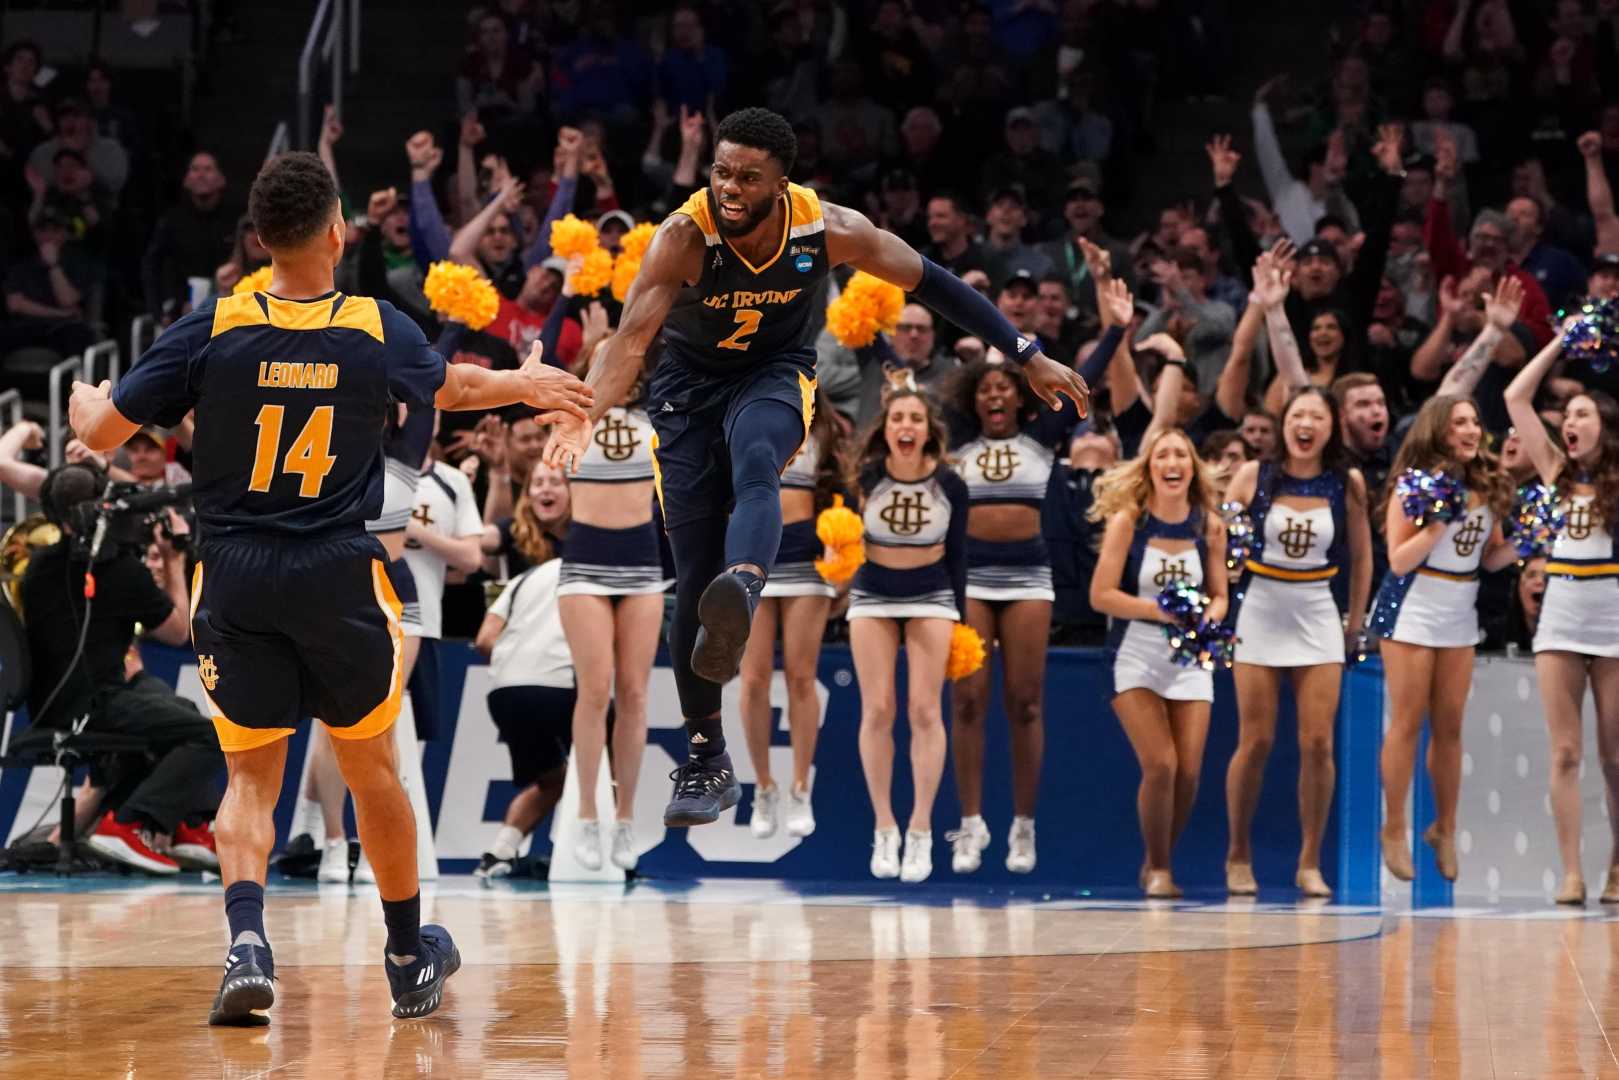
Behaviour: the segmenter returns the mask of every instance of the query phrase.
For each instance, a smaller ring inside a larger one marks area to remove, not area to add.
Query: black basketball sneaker
[[[209,1015],[209,1025],[253,1027],[267,1025],[271,1022],[267,1012],[274,1003],[274,961],[269,949],[254,931],[243,931],[232,946],[227,957],[225,975]]]
[[[440,1006],[445,981],[459,969],[461,960],[459,952],[445,927],[427,923],[420,928],[422,953],[412,957],[397,957],[385,951],[385,966],[394,1002],[392,1013],[395,1018],[410,1019],[426,1017]]]

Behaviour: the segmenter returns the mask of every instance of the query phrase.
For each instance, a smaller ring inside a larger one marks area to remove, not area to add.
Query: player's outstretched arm
[[[516,370],[494,371],[470,364],[449,363],[445,367],[445,379],[434,399],[436,407],[449,411],[482,410],[516,404],[526,404],[541,411],[540,423],[555,423],[568,418],[583,419],[592,399],[591,388],[567,371],[542,363],[542,345],[536,342],[522,367]]]
[[[545,446],[544,461],[571,473],[586,450],[591,429],[603,413],[626,396],[642,371],[645,354],[685,283],[701,274],[705,241],[698,226],[689,216],[674,214],[659,227],[648,248],[639,271],[628,291],[617,330],[602,346],[588,374],[588,383],[596,392],[588,418],[560,423]]]
[[[1024,337],[986,298],[948,271],[920,255],[902,238],[876,227],[861,213],[835,204],[822,203],[827,229],[828,261],[834,266],[846,263],[897,286],[971,335],[978,337],[1021,365],[1032,390],[1054,410],[1061,408],[1061,396],[1071,398],[1082,417],[1088,414],[1088,388],[1076,371],[1043,355],[1033,341]]]
[[[69,402],[69,424],[87,448],[98,453],[110,451],[120,446],[140,428],[139,424],[124,417],[111,399],[111,382],[104,380],[98,385],[75,381]]]

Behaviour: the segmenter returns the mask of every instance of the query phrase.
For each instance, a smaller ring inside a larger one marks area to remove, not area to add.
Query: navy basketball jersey
[[[446,368],[413,321],[386,302],[334,293],[310,301],[293,301],[255,292],[222,297],[181,318],[162,334],[115,388],[112,400],[126,420],[173,427],[195,408],[194,493],[199,521],[207,537],[254,530],[299,534],[358,527],[382,511],[384,482],[383,437],[390,402],[404,401],[412,410],[431,410]]]
[[[739,254],[719,232],[711,188],[699,189],[674,213],[688,216],[701,228],[705,241],[703,269],[696,284],[683,286],[663,325],[664,346],[691,367],[713,374],[725,375],[746,371],[764,360],[795,354],[812,355],[829,272],[824,221],[818,196],[810,189],[791,183],[782,197],[782,233],[773,255],[757,267]]]

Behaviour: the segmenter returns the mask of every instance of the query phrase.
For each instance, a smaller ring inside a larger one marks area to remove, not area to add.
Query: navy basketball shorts
[[[378,541],[358,529],[337,536],[277,535],[228,536],[202,542],[192,584],[191,623],[199,674],[222,749],[232,753],[259,748],[291,734],[303,716],[319,718],[334,737],[359,740],[379,735],[391,727],[400,708],[402,661],[401,605],[386,572],[386,554]]]
[[[729,445],[737,415],[756,401],[779,401],[802,414],[806,435],[813,416],[816,385],[813,353],[785,355],[762,361],[758,367],[737,375],[717,376],[698,371],[667,352],[653,375],[646,407],[654,429],[653,457],[655,485],[667,530],[698,520],[726,516],[734,506]]]
[[[571,727],[577,689],[535,685],[516,685],[493,689],[488,694],[487,705],[501,742],[506,744],[511,760],[513,784],[520,789],[565,766],[572,743]]]

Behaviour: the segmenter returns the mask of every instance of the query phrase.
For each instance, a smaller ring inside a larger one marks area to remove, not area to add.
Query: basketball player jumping
[[[1066,394],[1084,415],[1089,393],[1077,372],[1042,355],[982,295],[855,211],[820,201],[815,192],[787,180],[796,156],[796,139],[786,119],[764,108],[734,111],[718,125],[710,182],[660,225],[627,297],[620,324],[588,378],[597,391],[590,421],[562,420],[545,450],[547,462],[572,468],[584,454],[593,422],[634,383],[652,339],[662,330],[663,350],[651,380],[647,407],[656,435],[657,488],[676,566],[676,603],[670,643],[690,757],[676,772],[665,825],[687,826],[712,822],[741,797],[719,721],[721,685],[736,675],[768,568],[775,559],[781,536],[779,474],[806,437],[815,389],[815,339],[829,272],[845,262],[894,284],[1021,365],[1033,390],[1055,409]]]
[[[119,446],[145,424],[176,425],[194,407],[195,498],[202,538],[191,593],[192,634],[210,710],[227,762],[229,783],[215,823],[230,938],[226,970],[209,1018],[214,1025],[261,1026],[274,999],[274,964],[264,925],[264,884],[289,737],[301,716],[316,715],[329,729],[381,896],[388,933],[384,959],[397,1017],[422,1017],[438,1008],[445,979],[460,967],[459,953],[443,927],[420,924],[416,822],[398,775],[391,727],[400,708],[402,642],[399,603],[385,573],[383,547],[363,526],[383,509],[383,422],[396,400],[413,409],[484,409],[522,402],[541,410],[540,423],[584,417],[592,392],[571,375],[540,363],[538,345],[520,370],[499,372],[443,361],[412,321],[385,302],[335,292],[333,273],[342,255],[346,228],[333,178],[314,154],[288,153],[266,163],[248,197],[253,224],[274,265],[269,290],[218,298],[174,323],[109,394],[109,385],[74,384],[69,421],[84,443],[100,453]]]

